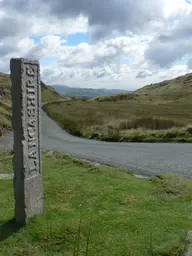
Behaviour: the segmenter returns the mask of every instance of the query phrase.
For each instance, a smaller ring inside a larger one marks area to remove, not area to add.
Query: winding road
[[[135,143],[105,142],[79,138],[71,135],[64,131],[52,120],[48,116],[42,109],[42,149],[46,150],[62,152],[71,156],[76,157],[103,164],[126,169],[133,172],[135,174],[147,176],[152,176],[161,172],[168,172],[180,174],[188,178],[192,178],[192,144],[188,143],[184,144],[180,143]],[[12,134],[8,134],[0,138],[0,148],[12,148],[13,144],[13,139]]]

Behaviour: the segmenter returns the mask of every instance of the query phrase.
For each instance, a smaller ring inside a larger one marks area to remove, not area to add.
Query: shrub
[[[82,125],[80,124],[77,125],[76,122],[71,119],[67,118],[63,118],[61,122],[61,124],[62,128],[69,132],[70,133],[76,136],[82,136],[82,131],[81,133]]]
[[[111,140],[118,141],[120,136],[120,130],[117,128],[113,128],[112,126],[108,126],[107,137]]]
[[[167,131],[164,135],[164,138],[168,139],[166,138],[172,138],[170,139],[175,138],[179,135],[179,132],[175,130],[169,130],[171,131]]]
[[[131,120],[125,120],[120,122],[119,124],[119,128],[120,130],[131,129],[135,129],[142,128],[146,129],[159,130],[168,129],[174,127],[178,127],[182,126],[180,124],[175,122],[172,120],[164,119],[160,119],[149,117],[141,117]]]
[[[188,126],[187,125],[186,130],[188,133],[192,134],[192,126]]]

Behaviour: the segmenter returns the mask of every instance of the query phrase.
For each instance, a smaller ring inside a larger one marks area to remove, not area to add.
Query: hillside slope
[[[175,78],[170,80],[166,80],[162,82],[149,85],[143,87],[135,91],[135,93],[140,94],[140,95],[147,94],[147,96],[155,96],[160,98],[163,100],[173,100],[184,99],[184,100],[188,99],[192,99],[192,73],[188,73],[188,74],[181,76]]]
[[[11,83],[10,76],[7,74],[0,73],[0,127],[4,127],[2,128],[6,130],[11,130]],[[42,95],[42,102],[49,101],[65,98],[58,93],[50,86],[46,85],[41,81]]]
[[[100,97],[96,97],[93,99],[89,99],[92,101],[109,101],[130,100],[136,99],[139,100],[146,100],[162,102],[173,101],[177,100],[180,102],[192,101],[192,73],[189,73],[182,76],[177,77],[173,79],[167,80],[161,82],[148,85],[145,86],[133,92],[128,93],[124,93],[113,95]]]
[[[89,99],[74,99],[70,102],[62,102],[55,104],[50,104],[44,107],[44,109],[52,119],[59,123],[62,128],[73,134],[78,136],[92,138],[96,136],[97,139],[118,141],[116,140],[126,141],[147,140],[164,141],[176,139],[181,141],[192,140],[192,131],[191,127],[192,113],[192,75],[191,73],[169,80],[146,86],[133,92]],[[10,91],[11,85],[9,75],[4,74],[0,74],[0,125],[7,129],[11,130],[11,96]],[[52,87],[48,86],[41,82],[42,88],[42,101],[51,101],[61,99],[67,98],[59,95]],[[168,130],[173,128],[173,130]]]
[[[87,138],[93,138],[101,140],[116,141],[178,141],[182,142],[187,141],[192,141],[192,74],[186,74],[186,75],[166,81],[146,86],[133,92],[83,100],[79,99],[70,103],[63,102],[60,104],[52,104],[44,108],[51,118],[55,120],[62,128],[75,135]]]

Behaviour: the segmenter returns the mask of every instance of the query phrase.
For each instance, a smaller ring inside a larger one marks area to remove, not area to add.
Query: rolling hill
[[[122,93],[126,93],[130,92],[128,90],[112,89],[106,89],[100,88],[102,89],[84,88],[78,88],[70,87],[63,85],[52,85],[52,86],[56,91],[62,95],[75,97],[88,98],[92,98],[102,96],[117,94]]]
[[[136,129],[140,127],[156,129],[176,127],[180,126],[185,127],[192,123],[192,72],[183,76],[178,77],[158,83],[145,86],[133,92],[116,94],[112,95],[85,99],[75,98],[69,103],[62,102],[55,104],[51,104],[43,109],[65,129],[74,134],[85,137],[91,137],[95,132],[101,134],[106,139],[111,136],[116,140],[115,136],[121,139],[123,134],[131,129]],[[0,125],[6,129],[11,131],[11,91],[10,93],[11,84],[9,75],[0,73]],[[42,101],[49,101],[67,98],[61,95],[55,89],[41,82],[42,90]]]
[[[192,73],[189,73],[182,76],[180,76],[170,80],[166,80],[162,82],[149,85],[143,87],[135,91],[135,93],[142,95],[146,94],[146,96],[148,96],[155,97],[155,96],[165,100],[179,100],[184,99],[182,100],[192,99]]]
[[[124,93],[114,95],[91,98],[85,100],[79,99],[69,103],[52,104],[44,108],[51,118],[55,120],[62,128],[77,136],[102,140],[115,141],[162,141],[175,141],[183,142],[192,141],[192,74],[190,73],[183,76],[177,77],[173,79],[154,84],[148,85],[134,92]]]
[[[148,85],[129,93],[121,93],[119,94],[100,97],[96,97],[93,99],[90,100],[93,101],[107,101],[130,100],[135,99],[135,98],[143,100],[156,100],[162,102],[166,102],[174,100],[183,101],[192,100],[192,73],[189,73],[182,76],[177,77],[172,79],[163,81],[161,82]]]

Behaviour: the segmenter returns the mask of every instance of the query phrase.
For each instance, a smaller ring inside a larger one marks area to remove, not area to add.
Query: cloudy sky
[[[11,57],[20,57],[39,60],[41,65],[41,79],[47,84],[62,84],[77,87],[108,88],[118,88],[134,90],[148,84],[176,77],[192,71],[192,0],[88,0],[7,0],[0,0],[0,72],[9,73],[9,62]]]

